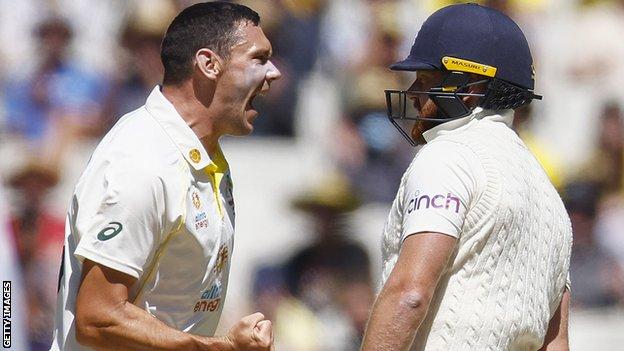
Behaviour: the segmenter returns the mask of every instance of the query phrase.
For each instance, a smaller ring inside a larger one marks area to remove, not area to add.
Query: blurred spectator
[[[597,220],[596,229],[596,234],[598,243],[603,250],[617,260],[620,268],[624,269],[624,199],[621,194],[612,194],[604,199],[601,204]]]
[[[396,61],[399,42],[399,38],[391,23],[384,22],[385,17],[381,16],[368,42],[368,54],[350,70],[343,89],[343,97],[346,116],[335,137],[336,143],[334,148],[339,164],[348,175],[363,200],[369,202],[383,202],[392,201],[396,193],[402,175],[414,155],[410,146],[387,119],[386,102],[382,87],[400,88],[403,84],[398,75],[389,70],[388,66]],[[394,4],[382,2],[374,6],[379,7],[379,14],[390,10],[383,8]]]
[[[16,193],[13,212],[11,216],[11,222],[17,249],[19,261],[24,278],[25,296],[28,308],[27,321],[30,346],[32,351],[46,350],[50,347],[57,288],[57,284],[60,260],[64,238],[64,222],[62,218],[58,218],[45,208],[45,199],[49,190],[55,186],[58,180],[58,173],[54,170],[33,161],[9,177],[9,185]]]
[[[573,306],[580,307],[600,307],[611,306],[624,302],[624,273],[615,260],[596,243],[596,216],[598,200],[598,188],[594,183],[583,182],[567,184],[564,193],[564,201],[571,220],[574,238],[570,268],[572,286]]]
[[[544,169],[550,180],[557,189],[560,189],[564,183],[563,173],[560,161],[548,147],[531,132],[531,124],[533,120],[533,105],[529,104],[515,110],[513,125],[513,127],[529,149],[533,154]]]
[[[598,243],[604,251],[608,253],[618,261],[620,268],[624,268],[624,130],[624,119],[620,105],[615,102],[605,104],[603,108],[600,121],[598,146],[592,153],[590,158],[585,165],[581,173],[584,178],[593,180],[599,185],[602,198],[596,226]]]
[[[283,267],[279,266],[265,266],[258,269],[254,274],[253,293],[254,310],[261,311],[266,317],[274,323],[276,349],[285,350],[308,351],[322,350],[323,322],[315,315],[313,311],[302,302],[290,294],[285,282]]]
[[[282,79],[273,83],[271,94],[257,99],[256,104],[261,117],[254,122],[254,135],[261,136],[283,136],[292,137],[294,133],[295,110],[299,99],[299,86],[305,80],[315,64],[319,52],[320,20],[326,5],[326,0],[304,0],[300,1],[286,0],[272,0],[266,1],[248,0],[242,2],[258,11],[261,16],[264,30],[273,45],[273,61],[283,74]]]
[[[99,136],[103,127],[100,121],[101,104],[106,92],[106,83],[100,78],[80,68],[69,59],[68,51],[72,38],[72,31],[67,21],[58,17],[52,17],[44,20],[39,24],[34,33],[37,43],[39,61],[33,76],[25,80],[9,81],[6,86],[5,93],[6,124],[9,131],[19,135],[38,146],[43,146],[53,164],[61,157],[63,151],[77,136]]]
[[[126,19],[121,32],[120,44],[125,50],[127,54],[121,62],[114,85],[109,96],[104,115],[109,126],[115,123],[117,118],[141,106],[155,85],[162,83],[159,78],[163,76],[163,68],[160,56],[161,42],[168,25],[177,12],[175,4],[169,0],[137,1],[130,14]]]
[[[616,193],[623,190],[624,178],[624,118],[620,107],[616,102],[611,102],[604,105],[599,118],[598,145],[582,169],[582,177],[598,183],[603,194]]]
[[[285,60],[289,62],[292,66],[295,76],[300,77],[308,73],[312,68],[317,58],[318,54],[320,18],[327,4],[327,0],[280,0],[285,11],[281,23],[279,33],[275,33],[276,37],[276,43],[274,49]]]
[[[4,189],[4,184],[0,183],[0,281],[11,281],[11,338],[11,347],[15,350],[27,351],[30,349],[28,345],[28,336],[25,329],[25,325],[27,317],[25,301],[23,297],[25,291],[22,282],[22,274],[18,260],[15,241],[11,234],[9,223],[7,198]]]
[[[576,240],[572,264],[573,299],[583,306],[610,305],[619,300],[615,263],[624,268],[623,124],[622,113],[624,73],[624,47],[617,38],[624,29],[624,0],[483,0],[478,2],[499,8],[518,21],[530,40],[537,70],[537,92],[546,96],[533,120],[533,111],[516,111],[516,129],[540,162],[555,185],[562,190],[570,169],[589,156],[578,178],[597,193],[579,197],[591,200],[593,209],[578,200],[572,214]],[[348,174],[361,200],[386,202],[394,198],[398,181],[414,152],[387,120],[383,88],[406,87],[399,75],[388,72],[387,65],[395,60],[398,46],[407,51],[412,44],[397,35],[396,26],[404,25],[403,31],[415,30],[426,14],[458,0],[239,0],[259,11],[265,32],[273,44],[275,62],[284,74],[267,97],[256,99],[261,115],[256,121],[255,135],[293,136],[293,121],[302,116],[319,116],[310,123],[325,126],[319,120],[327,114],[325,125],[335,134],[319,133],[314,138],[296,140],[310,150],[325,140],[333,140],[330,155],[324,152],[318,156],[333,161]],[[119,2],[30,0],[0,2],[0,20],[5,47],[0,53],[6,64],[1,70],[0,121],[11,135],[0,137],[0,150],[9,170],[14,167],[5,155],[23,149],[21,142],[7,147],[14,139],[24,139],[53,165],[65,147],[74,146],[76,153],[90,154],[90,148],[75,148],[74,138],[97,136],[118,117],[140,105],[162,70],[159,55],[161,34],[173,7],[186,7],[197,0],[137,0]],[[314,280],[327,287],[338,273],[306,274],[299,279],[280,265],[259,269],[253,291],[257,308],[276,320],[278,350],[326,350],[326,339],[332,336],[356,335],[372,302],[369,282],[349,282],[347,289],[309,287]],[[59,174],[42,167],[30,185],[17,185],[12,217],[16,245],[20,244],[28,290],[13,288],[15,301],[17,291],[29,291],[23,297],[35,302],[29,324],[34,345],[44,345],[50,327],[43,326],[48,304],[37,296],[55,293],[63,224],[42,205],[47,192],[54,188],[59,201],[55,213],[64,213],[68,195],[63,187],[53,185]],[[344,262],[327,263],[335,250],[322,253],[321,225],[317,224],[312,244],[289,263],[290,270],[307,257],[316,257],[307,267],[346,266]],[[302,89],[312,70],[325,81],[325,95],[309,104],[300,104],[317,89]],[[344,228],[331,229],[343,240],[327,239],[329,248],[354,245],[354,257],[365,257],[345,235]],[[61,170],[64,182],[86,157],[67,158]],[[305,212],[319,224],[344,215],[332,214],[326,218],[308,208]],[[338,312],[331,315],[322,305],[328,298]],[[595,130],[601,141],[594,151],[590,146]],[[110,74],[104,79],[93,72],[104,68]],[[291,167],[308,171],[311,166],[302,162]],[[66,15],[69,22],[57,17],[48,17],[50,13]],[[59,237],[34,244],[36,238]],[[286,163],[283,177],[292,176]],[[0,258],[3,263],[10,258],[2,251]],[[14,345],[15,350],[27,350],[26,346]],[[276,212],[275,219],[288,214]],[[593,118],[598,110],[603,118]],[[309,273],[312,268],[296,268]],[[327,331],[327,320],[334,330]],[[567,188],[578,187],[579,180]],[[569,208],[575,201],[565,200]],[[36,55],[28,55],[35,46]]]
[[[328,10],[322,20],[320,33],[321,37],[320,49],[323,55],[319,56],[321,67],[331,79],[342,79],[346,72],[343,69],[352,65],[366,55],[365,52],[366,46],[365,44],[371,20],[370,8],[365,1],[355,0],[344,0],[340,1],[332,1],[328,2]]]
[[[614,45],[611,34],[620,33],[624,30],[624,0],[583,0],[576,3],[578,7],[570,23],[575,29],[575,35],[567,38],[575,43],[584,43],[584,50],[577,50],[577,45],[572,45],[568,48],[574,51],[574,55],[569,56],[570,65],[566,67],[571,78],[588,85],[584,88],[600,87],[606,91],[612,91],[622,97],[624,96],[619,90],[624,79],[624,65],[620,59],[624,54],[624,45]]]
[[[318,350],[358,350],[369,311],[373,301],[373,289],[371,280],[370,261],[367,253],[362,245],[349,238],[350,234],[345,222],[347,213],[356,209],[359,205],[359,199],[352,193],[346,179],[336,175],[322,179],[318,187],[294,199],[293,206],[308,215],[313,221],[313,242],[295,253],[285,264],[285,281],[290,294],[301,302],[314,313],[319,322],[320,330]]]

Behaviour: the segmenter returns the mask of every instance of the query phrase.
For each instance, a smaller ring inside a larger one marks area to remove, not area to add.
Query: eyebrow
[[[257,49],[252,51],[252,55],[259,55],[269,58],[272,56],[272,49]]]
[[[429,79],[431,78],[433,74],[431,72],[427,72],[425,71],[423,72],[417,72],[416,75],[416,79]]]

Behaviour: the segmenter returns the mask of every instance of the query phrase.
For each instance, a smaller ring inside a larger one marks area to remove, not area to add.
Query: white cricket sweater
[[[458,238],[457,248],[441,278],[425,319],[419,328],[412,350],[537,350],[542,345],[550,320],[558,306],[567,282],[572,238],[571,225],[562,201],[537,161],[510,127],[514,111],[493,112],[477,108],[470,116],[437,126],[424,134],[427,143],[419,152],[403,177],[384,230],[382,246],[383,266],[383,283],[388,278],[397,260],[401,244],[407,236],[424,231],[440,232]]]

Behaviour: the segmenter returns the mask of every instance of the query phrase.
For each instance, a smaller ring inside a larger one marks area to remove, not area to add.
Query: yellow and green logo
[[[110,222],[109,225],[100,231],[97,236],[98,240],[103,241],[109,240],[110,239],[116,236],[116,235],[120,233],[123,228],[122,224],[118,222]]]

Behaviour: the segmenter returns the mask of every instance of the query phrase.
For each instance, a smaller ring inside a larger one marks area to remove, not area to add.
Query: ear
[[[473,100],[474,102],[474,98],[471,96],[465,96],[461,97],[461,99],[468,107]],[[476,91],[474,86],[470,86],[472,87],[468,87],[467,93],[475,93],[478,91]]]
[[[479,94],[486,93],[487,83],[481,83],[483,84],[473,85],[468,88],[468,93]],[[472,96],[463,96],[462,99],[467,106],[478,103],[479,98]],[[470,74],[470,82],[473,82],[481,80],[488,77],[481,76],[474,74]]]
[[[206,48],[202,48],[197,51],[195,57],[195,62],[200,72],[207,78],[211,80],[216,80],[219,76],[223,70],[222,60],[216,53],[211,50]]]

